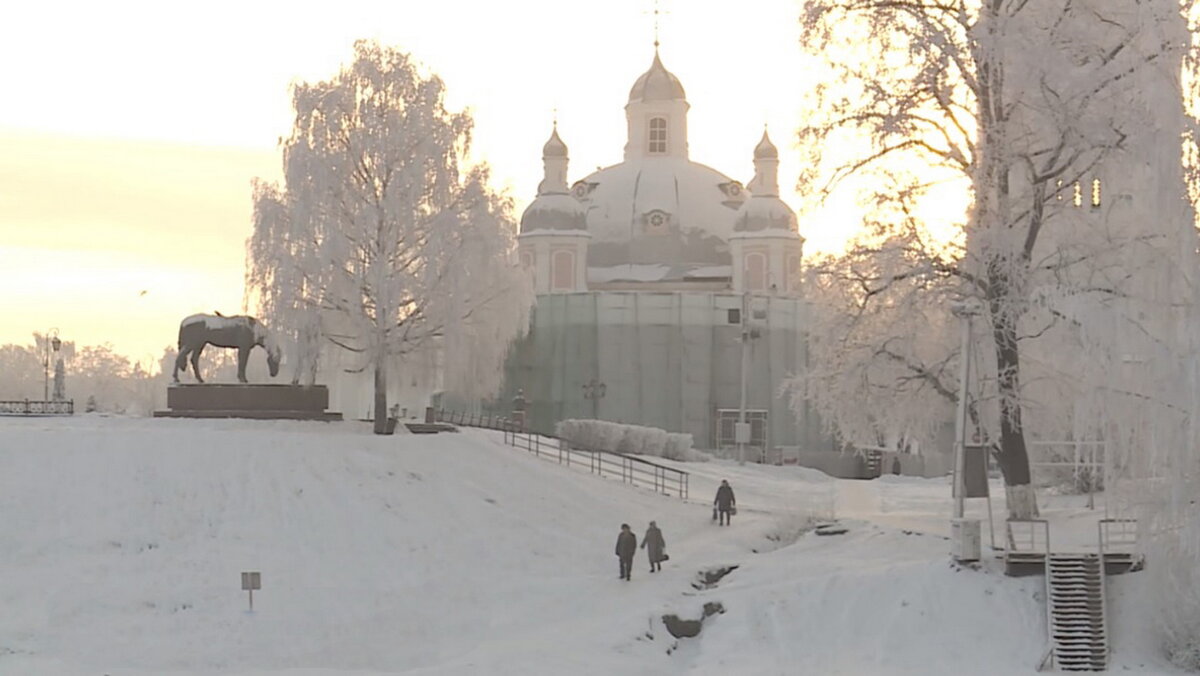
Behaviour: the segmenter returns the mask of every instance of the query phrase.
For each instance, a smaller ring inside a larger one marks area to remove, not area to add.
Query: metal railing
[[[1010,557],[1014,554],[1030,554],[1047,557],[1050,552],[1050,535],[1048,521],[1041,519],[1020,520],[1010,519],[1007,523],[1007,553]]]
[[[1098,533],[1099,551],[1102,556],[1109,553],[1115,553],[1132,554],[1136,553],[1138,521],[1132,518],[1113,518],[1098,520]]]
[[[621,453],[594,450],[581,447],[561,438],[529,432],[510,419],[495,416],[439,410],[434,413],[437,421],[470,427],[503,430],[505,444],[527,451],[538,457],[571,467],[585,468],[592,473],[604,477],[618,478],[625,483],[650,488],[665,495],[687,498],[689,485],[688,472]]]
[[[515,428],[516,424],[512,419],[486,414],[475,414],[437,409],[435,413],[435,421],[442,422],[463,426],[507,431]]]
[[[48,416],[53,415],[74,415],[73,400],[57,401],[25,400],[9,400],[0,402],[0,415]]]

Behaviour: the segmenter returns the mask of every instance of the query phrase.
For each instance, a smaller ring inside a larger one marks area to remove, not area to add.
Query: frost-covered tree
[[[248,244],[247,288],[259,299],[261,314],[290,334],[307,360],[315,358],[314,342],[327,341],[353,357],[349,370],[373,370],[375,431],[386,430],[388,372],[399,364],[439,361],[447,385],[482,394],[499,389],[502,361],[512,340],[526,328],[533,297],[531,283],[513,257],[515,228],[509,200],[489,188],[487,166],[466,164],[473,123],[468,113],[446,110],[444,84],[438,77],[425,74],[409,54],[362,40],[355,45],[355,61],[328,81],[298,84],[294,89],[295,125],[291,136],[283,144],[285,186],[256,184],[254,233]]]
[[[877,371],[868,380],[854,373],[861,391],[882,388],[901,400],[914,375],[947,372],[953,341],[921,346],[921,325],[886,319],[890,313],[941,313],[934,326],[949,324],[946,295],[980,300],[986,333],[981,377],[991,394],[973,406],[1005,477],[1010,517],[1027,518],[1037,513],[1026,440],[1025,410],[1033,403],[1027,370],[1036,341],[1077,340],[1088,332],[1082,318],[1131,293],[1130,282],[1150,260],[1145,248],[1130,256],[1131,246],[1155,239],[1143,229],[1088,215],[1102,204],[1100,175],[1119,176],[1130,151],[1138,150],[1157,104],[1137,86],[1152,70],[1169,67],[1181,48],[1178,0],[809,0],[802,18],[802,43],[817,54],[829,54],[830,82],[814,91],[813,121],[800,130],[800,143],[812,153],[801,189],[827,192],[847,177],[868,174],[875,178],[877,203],[905,205],[899,236],[909,269],[876,274],[860,283],[861,315],[890,330],[873,337],[874,346],[907,345],[896,376]],[[909,228],[931,183],[948,183],[970,194],[969,205],[948,245],[932,240],[923,228]],[[862,420],[843,414],[845,406],[817,408],[844,438],[861,433]],[[919,288],[928,282],[939,290],[933,295],[898,291],[911,302],[895,302],[895,284]],[[831,341],[829,352],[809,354],[815,364],[858,344]],[[885,238],[876,237],[850,255],[867,257]],[[1053,367],[1051,356],[1063,343],[1044,352],[1043,363]],[[894,255],[895,238],[879,255]],[[947,399],[958,396],[941,381]],[[801,377],[800,392],[814,388]],[[855,383],[843,383],[842,391],[853,392]]]

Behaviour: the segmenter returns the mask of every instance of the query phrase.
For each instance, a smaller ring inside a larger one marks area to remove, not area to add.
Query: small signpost
[[[249,610],[253,612],[253,590],[261,590],[261,572],[254,571],[254,572],[241,572],[242,584],[242,589],[249,592]]]

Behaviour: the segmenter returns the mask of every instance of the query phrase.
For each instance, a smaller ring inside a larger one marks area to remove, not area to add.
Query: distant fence
[[[73,400],[59,401],[10,400],[8,401],[0,401],[0,415],[11,416],[50,416],[73,415],[74,411]]]
[[[690,473],[626,454],[586,449],[561,438],[528,432],[511,419],[488,415],[469,414],[438,409],[432,412],[434,421],[503,431],[505,444],[525,450],[540,458],[555,460],[564,465],[588,469],[592,473],[605,477],[617,478],[632,485],[650,488],[665,495],[687,498]]]

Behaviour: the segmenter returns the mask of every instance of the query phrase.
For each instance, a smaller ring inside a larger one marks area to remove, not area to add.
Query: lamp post
[[[741,356],[739,414],[738,421],[735,425],[735,440],[738,451],[738,464],[745,464],[745,452],[746,446],[751,440],[750,425],[747,419],[747,394],[750,370],[751,345],[750,341],[757,338],[761,335],[758,330],[753,328],[750,323],[752,309],[750,295],[748,292],[742,294],[741,318]]]
[[[61,341],[58,335],[59,330],[56,328],[51,328],[44,337],[44,357],[43,361],[44,371],[44,392],[43,401],[49,401],[49,369],[51,348],[56,356],[61,348]]]
[[[973,318],[979,315],[982,310],[979,302],[973,299],[951,303],[951,312],[961,320],[960,375],[956,421],[954,479],[953,491],[955,499],[954,510],[954,518],[961,519],[964,515],[965,481],[965,449],[967,421],[967,399],[972,347],[971,335]]]
[[[606,391],[606,384],[594,378],[589,382],[583,384],[584,398],[591,401],[593,410],[592,415],[593,419],[598,418],[598,409],[599,399],[604,398]]]

